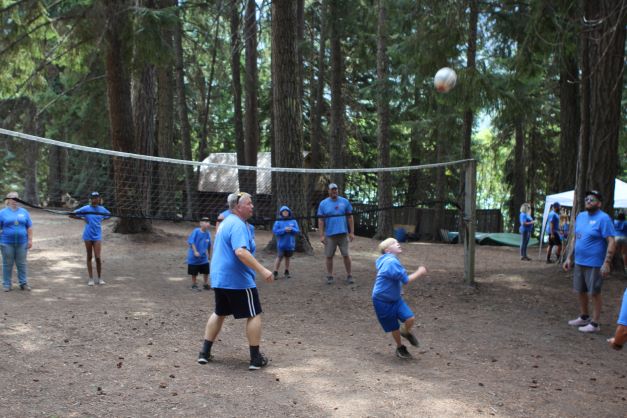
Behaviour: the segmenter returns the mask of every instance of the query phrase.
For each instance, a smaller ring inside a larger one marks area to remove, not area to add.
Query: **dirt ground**
[[[268,368],[248,372],[248,349],[244,334],[244,321],[228,319],[213,350],[216,360],[202,367],[196,361],[207,317],[213,308],[213,291],[191,292],[185,264],[186,239],[195,224],[155,222],[157,233],[147,236],[123,236],[111,233],[111,223],[104,228],[103,276],[108,284],[87,288],[81,222],[33,211],[35,244],[29,255],[29,278],[33,292],[15,291],[0,294],[0,416],[35,416],[217,416],[386,417],[390,416],[621,417],[627,416],[627,353],[610,350],[604,341],[613,333],[623,290],[627,283],[622,274],[613,274],[605,283],[600,335],[584,335],[565,323],[579,312],[569,276],[554,265],[546,265],[532,248],[533,262],[520,262],[516,248],[478,247],[476,255],[476,290],[463,285],[463,251],[460,245],[406,243],[401,258],[408,270],[426,264],[431,274],[407,287],[404,296],[416,314],[419,348],[409,347],[415,359],[405,361],[395,357],[391,336],[383,333],[375,318],[370,299],[373,280],[376,241],[358,237],[351,247],[356,285],[325,285],[321,244],[314,239],[315,256],[296,255],[291,266],[292,279],[259,284],[264,319],[262,349],[270,360]],[[256,231],[259,249],[271,239],[268,231]],[[258,251],[258,258],[269,268],[275,255]],[[336,275],[343,279],[344,268],[336,255]]]

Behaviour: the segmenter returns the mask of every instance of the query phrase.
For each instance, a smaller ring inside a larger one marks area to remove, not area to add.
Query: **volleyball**
[[[434,81],[434,85],[437,91],[441,93],[445,93],[449,91],[455,87],[457,78],[456,74],[454,70],[448,67],[443,67],[435,73]]]

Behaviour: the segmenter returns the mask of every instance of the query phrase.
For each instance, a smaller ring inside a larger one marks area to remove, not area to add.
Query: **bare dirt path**
[[[620,299],[627,283],[623,275],[615,274],[605,282],[601,334],[585,336],[565,323],[578,313],[568,274],[538,260],[536,248],[534,262],[521,262],[515,248],[477,247],[477,290],[464,287],[462,246],[408,243],[401,258],[409,270],[425,263],[431,274],[406,288],[405,298],[416,313],[420,348],[409,347],[415,358],[406,362],[395,357],[391,337],[383,333],[376,321],[369,298],[374,278],[375,241],[359,237],[351,247],[356,285],[325,285],[321,245],[315,240],[316,256],[295,255],[291,270],[293,278],[269,284],[259,283],[264,325],[262,349],[270,359],[269,367],[257,372],[247,371],[248,355],[243,322],[228,319],[213,352],[216,361],[202,367],[195,362],[207,317],[213,307],[213,292],[190,292],[185,262],[186,238],[195,224],[155,223],[158,233],[148,236],[119,236],[105,226],[103,255],[106,286],[87,288],[81,222],[34,211],[35,243],[29,257],[31,292],[14,291],[0,294],[0,415],[5,416],[377,416],[626,417],[627,405],[627,353],[610,350],[604,341],[614,332]],[[267,231],[257,231],[258,248],[271,238]],[[260,252],[257,257],[270,268],[274,255]],[[336,257],[336,271],[343,273],[340,259]]]

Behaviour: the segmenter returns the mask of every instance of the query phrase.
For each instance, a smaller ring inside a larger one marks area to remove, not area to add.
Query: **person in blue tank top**
[[[211,237],[209,229],[209,218],[205,217],[200,219],[199,228],[195,228],[188,238],[188,252],[187,256],[188,272],[192,279],[192,284],[191,289],[195,291],[200,291],[197,282],[197,275],[203,274],[203,288],[210,291],[209,278],[209,257],[211,245]]]
[[[532,260],[527,256],[527,249],[533,228],[534,220],[531,216],[531,207],[529,203],[522,203],[520,210],[520,220],[519,218],[520,226],[519,231],[521,234],[521,241],[520,252],[521,260],[528,261]]]
[[[3,267],[3,287],[5,292],[12,290],[12,276],[13,266],[16,266],[20,289],[30,291],[31,289],[27,279],[27,256],[28,250],[32,248],[33,234],[32,221],[28,212],[23,208],[19,207],[15,199],[19,199],[18,192],[9,192],[6,196],[5,200],[6,208],[0,210],[0,247],[2,255]]]
[[[616,220],[614,220],[614,227],[616,231],[616,238],[617,251],[620,252],[623,263],[623,268],[625,273],[627,274],[627,223],[625,220],[625,213],[621,211],[618,215]]]
[[[427,274],[427,267],[421,266],[409,276],[397,256],[402,252],[401,246],[395,238],[388,238],[380,243],[378,247],[382,255],[375,262],[377,273],[372,293],[373,306],[379,322],[385,332],[391,332],[396,346],[396,355],[401,358],[411,358],[412,356],[401,342],[401,336],[409,341],[411,345],[418,346],[418,341],[411,331],[415,318],[414,314],[405,302],[401,296],[402,286],[407,284]]]
[[[70,216],[70,218],[83,220],[85,225],[82,237],[85,245],[87,258],[86,261],[89,279],[87,285],[92,286],[95,284],[105,285],[105,281],[101,278],[102,268],[101,252],[102,250],[102,222],[110,218],[111,214],[108,210],[101,205],[101,197],[99,193],[95,191],[90,194],[90,204],[82,207],[74,211]],[[94,282],[92,263],[92,255],[94,256],[96,263],[97,278]]]
[[[344,264],[346,271],[346,284],[353,284],[351,260],[349,252],[349,241],[352,242],[354,238],[354,220],[352,214],[353,208],[349,201],[343,197],[339,196],[337,184],[331,183],[328,187],[329,196],[320,202],[317,214],[320,239],[325,247],[326,280],[328,285],[334,283],[333,268],[333,259],[335,252],[338,247],[343,258]]]
[[[300,232],[298,222],[292,218],[292,214],[291,209],[287,206],[282,206],[279,211],[280,216],[280,220],[276,221],[273,226],[273,233],[276,237],[277,245],[277,256],[275,260],[273,274],[275,279],[278,279],[278,269],[283,258],[285,258],[285,269],[284,276],[287,280],[291,277],[289,272],[290,260],[295,250],[296,239],[295,238]]]
[[[230,194],[227,200],[232,213],[222,222],[215,236],[211,265],[212,285],[215,297],[215,307],[207,322],[203,345],[197,360],[198,364],[206,364],[212,359],[211,350],[227,316],[233,315],[235,319],[247,318],[246,331],[250,353],[249,370],[257,370],[267,365],[268,359],[260,352],[261,328],[261,316],[262,310],[255,281],[255,274],[270,283],[274,281],[272,272],[261,265],[255,258],[256,245],[254,239],[254,229],[246,222],[253,214],[253,204],[250,194],[241,192]]]
[[[616,233],[611,218],[601,210],[602,202],[602,196],[599,191],[593,190],[585,193],[585,210],[578,214],[574,228],[574,241],[569,254],[563,266],[564,270],[568,271],[574,264],[573,275],[573,288],[579,294],[580,316],[567,323],[572,326],[578,326],[578,331],[587,333],[600,332],[599,322],[602,304],[601,293],[603,278],[609,274],[611,269],[611,263],[615,250],[615,242],[614,237]],[[589,315],[588,305],[589,297],[591,297],[594,305],[592,316]]]

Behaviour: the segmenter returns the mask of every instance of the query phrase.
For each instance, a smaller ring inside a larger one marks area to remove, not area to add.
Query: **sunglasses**
[[[237,195],[236,205],[237,204],[238,204],[240,200],[245,194],[244,192],[239,192]]]
[[[597,198],[592,196],[587,196],[589,197],[585,197],[584,201],[586,202],[584,203],[590,203],[599,202],[599,198],[598,200]]]

